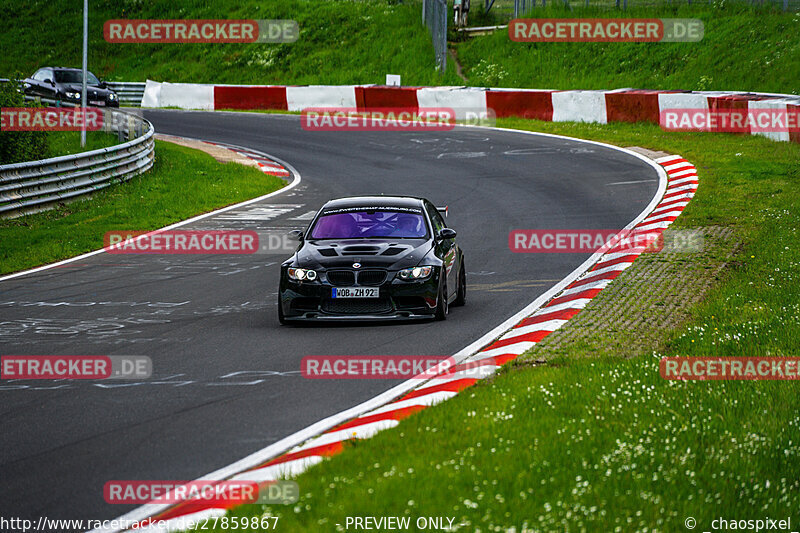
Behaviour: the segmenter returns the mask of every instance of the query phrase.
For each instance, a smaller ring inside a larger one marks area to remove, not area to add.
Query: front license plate
[[[379,298],[379,289],[377,288],[332,288],[332,298]]]

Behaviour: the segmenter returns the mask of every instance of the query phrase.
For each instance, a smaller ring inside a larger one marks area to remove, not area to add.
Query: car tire
[[[447,299],[447,290],[446,279],[440,285],[439,293],[437,297],[437,305],[435,315],[435,320],[440,321],[446,320],[449,310],[449,305]]]
[[[281,325],[285,325],[287,323],[286,322],[282,307],[282,304],[280,300],[280,296],[279,294],[278,301],[278,320]]]
[[[452,304],[454,306],[461,306],[465,305],[466,301],[466,279],[464,263],[463,258],[462,260],[458,280],[458,288],[456,298]]]

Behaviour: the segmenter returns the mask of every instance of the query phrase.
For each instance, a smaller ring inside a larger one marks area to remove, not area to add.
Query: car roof
[[[37,69],[36,72],[40,70],[47,69],[55,71],[69,71],[82,72],[82,68],[64,67],[59,67],[45,66]],[[87,70],[87,72],[91,73],[91,70]]]
[[[363,207],[422,207],[423,203],[423,199],[414,197],[394,196],[355,196],[330,200],[322,207],[325,209]]]

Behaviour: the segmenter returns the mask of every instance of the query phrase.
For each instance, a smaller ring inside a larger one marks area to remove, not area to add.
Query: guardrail
[[[125,136],[133,139],[123,144],[73,155],[0,166],[0,217],[13,217],[49,209],[55,204],[97,191],[114,184],[124,182],[152,167],[154,158],[154,130],[151,122],[132,114],[116,110],[106,110],[112,117],[111,122],[121,138]]]
[[[146,82],[107,82],[108,87],[117,93],[121,105],[140,106],[143,98]]]

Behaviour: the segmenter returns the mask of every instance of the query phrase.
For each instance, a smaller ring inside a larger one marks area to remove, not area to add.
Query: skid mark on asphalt
[[[0,339],[4,342],[16,342],[28,344],[49,343],[55,338],[82,338],[87,342],[106,344],[169,342],[163,338],[146,336],[150,327],[167,325],[185,318],[208,317],[217,317],[234,313],[267,312],[273,308],[273,303],[264,301],[256,302],[249,301],[233,304],[219,305],[203,310],[192,309],[191,301],[179,302],[111,302],[107,301],[91,302],[67,302],[63,301],[43,302],[0,302],[0,307],[28,307],[33,311],[37,309],[70,308],[96,309],[103,312],[111,310],[118,312],[128,309],[132,310],[128,316],[106,316],[87,318],[62,318],[28,317],[20,319],[5,320],[0,322]]]
[[[468,290],[477,291],[500,292],[513,292],[517,290],[538,287],[548,286],[559,281],[558,279],[536,279],[532,280],[516,280],[494,283],[488,283],[468,284]]]
[[[131,381],[122,381],[116,382],[108,380],[101,381],[67,380],[54,380],[54,385],[43,386],[39,382],[30,380],[5,380],[4,385],[0,386],[0,391],[15,390],[39,391],[73,389],[84,387],[98,388],[106,390],[123,389],[137,387],[170,387],[174,388],[190,386],[221,387],[242,387],[255,386],[267,383],[272,378],[296,378],[301,377],[301,370],[285,371],[263,370],[242,370],[228,373],[209,380],[198,380],[192,379],[184,374],[177,374],[141,382]]]

